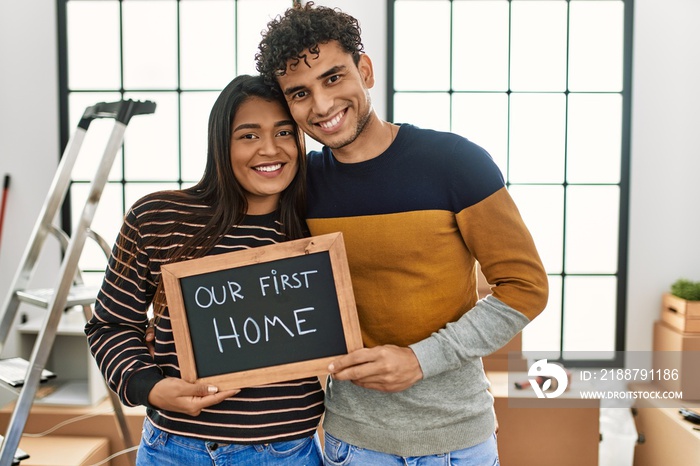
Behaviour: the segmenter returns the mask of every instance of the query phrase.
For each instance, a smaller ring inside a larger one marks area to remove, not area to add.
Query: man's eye
[[[331,83],[335,82],[340,79],[340,76],[338,75],[334,75],[328,78],[329,83]]]
[[[304,97],[306,97],[307,93],[306,91],[300,91],[293,95],[295,99],[300,99]]]

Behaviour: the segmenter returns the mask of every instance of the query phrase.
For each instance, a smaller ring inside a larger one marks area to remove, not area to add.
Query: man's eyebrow
[[[348,66],[342,65],[338,65],[331,68],[317,77],[316,80],[322,80],[327,78],[333,75],[346,70]],[[305,86],[294,86],[284,90],[284,95],[287,96],[291,95],[301,90],[305,89]]]
[[[299,91],[304,89],[306,87],[304,86],[294,86],[296,87],[291,87],[284,90],[284,95],[287,96],[294,94]]]
[[[327,71],[319,76],[317,79],[319,80],[324,79],[328,77],[338,73],[345,70],[347,67],[344,65],[338,65],[331,68]]]

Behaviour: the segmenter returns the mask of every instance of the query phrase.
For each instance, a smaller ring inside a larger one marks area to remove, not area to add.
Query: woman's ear
[[[360,57],[358,64],[357,63],[358,70],[363,81],[368,89],[374,87],[375,80],[373,70],[373,65],[371,60],[368,55],[363,53]]]

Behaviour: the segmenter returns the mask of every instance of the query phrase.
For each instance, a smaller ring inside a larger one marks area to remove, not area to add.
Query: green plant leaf
[[[671,292],[674,296],[691,301],[700,301],[700,282],[694,282],[687,279],[682,278],[679,279],[671,285]]]

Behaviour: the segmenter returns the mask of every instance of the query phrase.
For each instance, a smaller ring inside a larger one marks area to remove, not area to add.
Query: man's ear
[[[373,88],[375,81],[373,70],[373,65],[371,60],[368,55],[363,53],[360,57],[358,64],[357,63],[358,70],[367,88]]]

